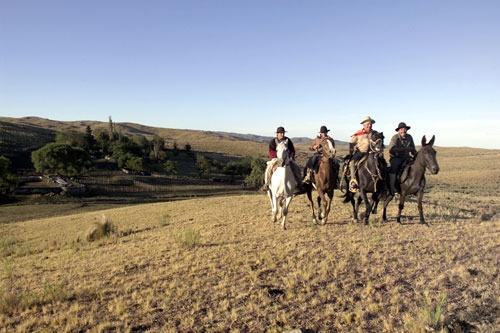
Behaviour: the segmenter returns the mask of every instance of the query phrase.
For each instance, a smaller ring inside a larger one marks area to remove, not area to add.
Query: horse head
[[[322,155],[329,158],[334,158],[336,151],[333,145],[333,143],[331,139],[329,138],[324,138],[322,144]]]
[[[420,151],[423,155],[424,156],[425,166],[429,169],[432,174],[437,174],[439,171],[439,166],[437,162],[436,153],[435,148],[434,150],[433,146],[435,139],[435,138],[434,134],[429,142],[426,141],[426,139],[425,135],[424,135],[421,142],[422,146]]]
[[[369,138],[370,148],[369,150],[377,154],[383,154],[383,149],[384,145],[383,140],[384,142],[384,137],[383,132],[381,132],[373,131]]]
[[[277,163],[281,166],[284,166],[289,164],[289,157],[290,159],[287,143],[288,142],[282,141],[277,144],[277,157],[279,162]]]

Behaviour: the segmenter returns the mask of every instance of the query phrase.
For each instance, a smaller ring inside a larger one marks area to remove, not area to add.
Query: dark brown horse
[[[338,161],[334,158],[335,154],[335,149],[332,142],[328,138],[324,138],[322,144],[322,155],[319,162],[318,171],[313,173],[312,181],[311,185],[307,186],[306,191],[312,213],[312,219],[314,223],[317,223],[312,195],[313,186],[315,188],[318,194],[317,200],[318,208],[318,215],[319,223],[323,225],[327,223],[328,218],[334,194],[334,190],[337,186],[339,167]]]
[[[425,173],[426,169],[430,170],[431,174],[436,174],[439,172],[439,168],[436,157],[436,152],[433,147],[435,136],[433,135],[430,141],[427,144],[425,134],[422,139],[422,145],[413,162],[406,165],[403,170],[400,185],[401,190],[400,193],[398,211],[396,218],[398,223],[401,223],[401,213],[404,207],[405,197],[412,194],[416,194],[419,214],[421,224],[426,224],[423,213],[422,202],[424,191],[426,184]],[[387,206],[394,196],[389,191],[388,195],[384,201],[383,214],[383,221],[387,221],[386,212]]]
[[[348,188],[344,196],[344,203],[351,203],[353,210],[352,218],[354,222],[358,222],[359,205],[364,202],[365,206],[365,210],[361,215],[364,223],[368,224],[370,213],[375,213],[381,194],[385,193],[386,189],[386,185],[387,165],[383,155],[383,142],[384,138],[383,133],[374,131],[370,137],[370,147],[368,152],[358,163],[357,169],[358,179],[358,186],[359,188],[357,192],[353,192]],[[371,193],[371,200],[367,195]],[[350,181],[343,179],[348,183]]]

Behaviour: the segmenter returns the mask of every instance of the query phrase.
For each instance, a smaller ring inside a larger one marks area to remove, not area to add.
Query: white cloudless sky
[[[146,1],[44,0],[0,1],[0,115],[7,117],[35,116],[62,121],[87,120],[131,122],[158,127],[231,132],[272,136],[278,126],[284,126],[289,137],[315,137],[321,125],[326,125],[335,139],[345,141],[361,127],[360,122],[367,114],[376,120],[374,129],[384,132],[387,143],[401,120],[412,127],[409,132],[419,144],[422,137],[436,135],[436,146],[491,148],[500,149],[500,0],[349,1],[239,0],[192,1],[150,0]]]

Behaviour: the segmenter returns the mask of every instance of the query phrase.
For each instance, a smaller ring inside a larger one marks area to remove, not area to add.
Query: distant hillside
[[[188,143],[196,151],[211,152],[241,156],[258,156],[267,157],[267,142],[273,138],[249,134],[165,128],[146,126],[140,124],[126,123],[114,123],[118,131],[127,136],[143,135],[150,140],[155,134],[163,137],[170,148],[175,143],[182,148]],[[30,152],[39,148],[54,140],[56,132],[66,130],[84,131],[89,125],[93,131],[100,130],[107,130],[109,122],[89,121],[84,120],[76,121],[59,121],[35,117],[12,118],[8,117],[0,117],[0,153],[4,155],[14,152]],[[298,148],[304,146],[307,154],[307,146],[312,139],[303,137],[291,138]],[[337,141],[337,145],[345,145],[345,142]]]

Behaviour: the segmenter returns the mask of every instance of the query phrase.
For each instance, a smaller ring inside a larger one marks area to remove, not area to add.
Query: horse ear
[[[435,136],[436,135],[433,135],[428,144],[431,145],[433,145],[434,144]]]
[[[426,145],[426,140],[427,142],[425,134],[422,138],[421,144],[422,146]]]

